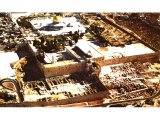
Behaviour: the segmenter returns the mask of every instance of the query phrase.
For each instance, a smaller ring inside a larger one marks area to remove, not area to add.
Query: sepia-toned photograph
[[[0,107],[58,107],[62,108],[71,107],[160,107],[160,13],[126,12],[44,12],[0,12],[0,97]]]

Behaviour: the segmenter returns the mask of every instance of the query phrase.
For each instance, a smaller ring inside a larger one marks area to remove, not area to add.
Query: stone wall
[[[159,60],[159,53],[158,52],[156,53],[145,54],[139,55],[131,56],[119,58],[113,59],[104,60],[99,62],[100,65],[102,66],[116,64],[122,63],[133,62],[143,62],[141,63],[146,62],[158,62]]]
[[[44,72],[46,77],[56,76],[61,75],[70,74],[76,72],[84,71],[85,70],[85,66],[86,66],[85,62],[80,63],[76,62],[74,62],[72,63],[60,65],[56,65],[52,64],[44,66]]]
[[[75,62],[57,65],[53,64],[45,65],[44,68],[45,76],[47,77],[61,75],[70,74],[76,72],[80,72],[85,70],[86,65],[85,61],[80,63],[76,62]],[[91,60],[94,61],[101,65],[102,66],[110,65],[115,64],[131,62],[158,62],[159,60],[159,53],[157,52],[158,53],[154,53],[139,55],[131,56],[119,58],[113,59],[104,60],[104,58],[95,58]]]

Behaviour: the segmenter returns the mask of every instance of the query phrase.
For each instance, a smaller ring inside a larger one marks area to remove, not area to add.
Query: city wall
[[[159,60],[159,53],[157,52],[158,53],[154,53],[139,55],[131,56],[119,58],[113,59],[104,60],[104,58],[100,57],[102,58],[93,58],[92,61],[94,61],[101,65],[99,66],[104,66],[109,65],[122,63],[131,62],[158,62]],[[44,70],[46,78],[47,77],[61,75],[69,74],[77,72],[80,72],[85,70],[86,64],[85,62],[77,63],[79,62],[75,62],[71,63],[60,65],[49,64],[51,65],[45,65]]]
[[[86,66],[85,62],[80,63],[76,62],[74,62],[72,63],[60,65],[52,65],[52,64],[44,66],[44,72],[46,77],[56,76],[61,75],[69,74],[77,72],[80,72],[85,70],[85,66]]]
[[[109,65],[122,63],[133,62],[143,62],[141,63],[146,62],[158,62],[159,60],[159,53],[158,52],[156,53],[145,54],[139,55],[129,56],[120,58],[112,59],[105,60],[97,61],[101,66],[104,66]]]

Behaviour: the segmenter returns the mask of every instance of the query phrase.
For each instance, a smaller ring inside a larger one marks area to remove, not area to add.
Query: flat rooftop
[[[92,45],[89,41],[83,40],[79,40],[77,44],[76,42],[76,46],[80,48],[84,53],[89,55],[93,58],[102,57],[104,56]]]
[[[138,55],[153,53],[155,53],[155,51],[141,43],[137,43],[128,45],[126,45],[123,47],[118,46],[118,47],[113,46],[101,47],[97,45],[92,42],[90,44],[99,51],[100,51],[101,54],[104,55],[105,59],[109,59],[118,58],[123,56],[124,57]]]

